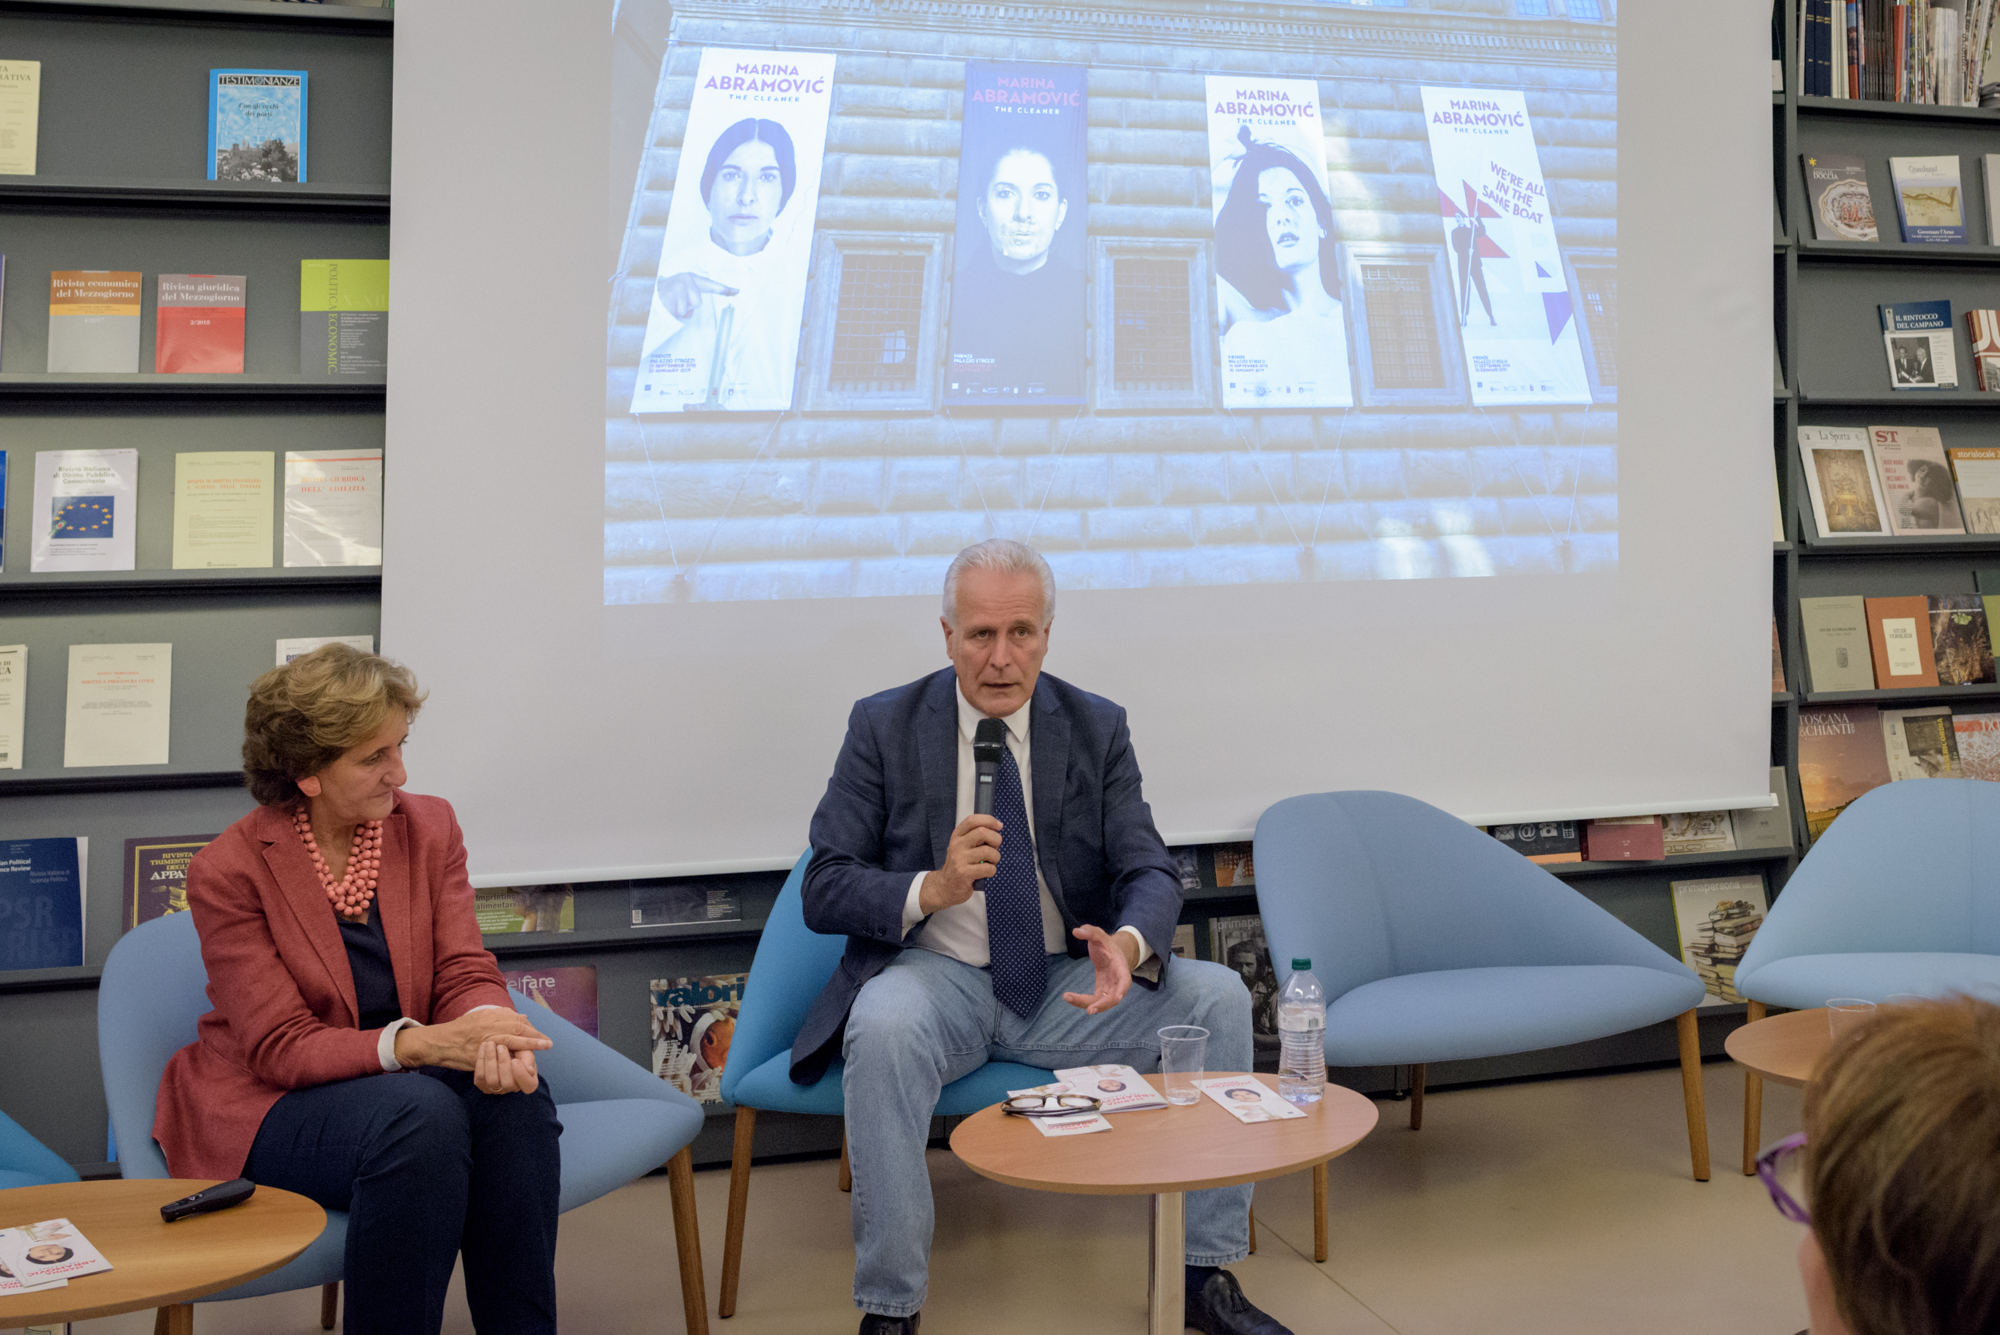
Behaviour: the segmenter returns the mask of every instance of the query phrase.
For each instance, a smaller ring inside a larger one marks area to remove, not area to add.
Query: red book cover
[[[1865,606],[1877,689],[1936,687],[1940,684],[1935,665],[1928,599],[1922,595],[1894,598],[1865,598]]]
[[[1660,817],[1655,817],[1591,821],[1586,824],[1584,833],[1585,855],[1588,861],[1657,860],[1664,858],[1664,832]]]
[[[243,373],[246,281],[244,276],[160,274],[157,281],[155,371],[163,373]]]

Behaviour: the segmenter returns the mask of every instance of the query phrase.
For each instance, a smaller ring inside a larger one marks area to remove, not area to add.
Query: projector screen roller
[[[1049,558],[1060,589],[1046,670],[1125,705],[1156,821],[1170,842],[1244,837],[1267,805],[1293,793],[1374,786],[1413,794],[1480,823],[1768,805],[1771,440],[1763,403],[1772,314],[1762,230],[1770,196],[1764,18],[1726,0],[1625,10],[1611,0],[1498,0],[1490,7],[1130,3],[1093,10],[954,2],[867,9],[797,0],[619,0],[600,27],[515,1],[407,0],[399,12],[383,643],[430,687],[410,782],[455,801],[482,884],[782,867],[798,855],[854,700],[945,665],[938,595],[952,555],[991,535],[1025,539]]]

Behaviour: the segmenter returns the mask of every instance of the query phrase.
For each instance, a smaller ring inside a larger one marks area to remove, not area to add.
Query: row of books
[[[1837,596],[1800,598],[1800,623],[1814,692],[1885,690],[1993,683],[1997,679],[1989,632],[1996,594],[1883,597]],[[1980,572],[1989,583],[2000,579],[2000,571]]]
[[[307,98],[310,76],[306,70],[210,69],[206,180],[301,184],[307,180]],[[29,60],[0,60],[0,117],[13,131],[0,146],[0,174],[33,175],[37,172],[41,62]]]
[[[32,573],[135,570],[138,520],[139,452],[129,448],[36,452],[29,561]],[[175,455],[172,556],[173,569],[273,568],[276,455],[273,451],[201,451]],[[382,451],[378,449],[284,452],[282,563],[287,568],[381,565]],[[8,454],[0,449],[0,570],[4,570]]]
[[[1886,783],[1908,779],[1955,778],[2000,781],[2000,702],[1988,709],[1940,706],[1892,710],[1873,705],[1812,706],[1800,710],[1798,726],[1799,776],[1809,842],[1815,841],[1846,807],[1864,794]]]
[[[1911,244],[1968,244],[1959,156],[1891,156],[1888,161],[1902,240]],[[1867,173],[1867,160],[1859,156],[1824,153],[1803,153],[1801,158],[1815,241],[1874,242],[1881,240]],[[1988,244],[2000,244],[2000,220],[1994,207],[1996,181],[2000,179],[2000,153],[1981,157],[1988,219]]]
[[[388,260],[301,260],[299,302],[300,374],[310,379],[380,381],[386,379]],[[46,369],[51,374],[137,373],[140,368],[143,274],[134,270],[62,270],[50,272]],[[156,274],[154,372],[161,373],[243,374],[248,283],[243,275]],[[0,300],[4,300],[5,257],[0,257]]]
[[[173,644],[169,643],[69,644],[63,747],[63,768],[162,765],[169,763]],[[28,682],[28,645],[0,645],[0,771],[24,768],[24,729]],[[275,665],[281,665],[332,640],[372,653],[373,636],[319,636],[275,640]]]
[[[1815,524],[1822,539],[2000,534],[2000,448],[1961,446],[1947,448],[1937,427],[1883,426],[1860,428],[1800,426],[1799,450]]]
[[[1796,68],[1800,70],[1800,92],[1806,96],[1966,107],[1985,104],[1987,84],[2000,76],[2000,65],[1994,65],[1989,45],[1995,8],[1993,0],[1797,0]]]
[[[1768,777],[1776,806],[1735,811],[1692,812],[1593,820],[1563,820],[1482,827],[1492,837],[1537,863],[1546,865],[1611,861],[1655,861],[1677,856],[1792,847],[1793,841],[1784,769],[1772,768]]]

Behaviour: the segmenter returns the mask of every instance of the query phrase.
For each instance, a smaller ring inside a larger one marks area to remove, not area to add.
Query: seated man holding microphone
[[[1239,978],[1223,966],[1162,955],[1180,913],[1179,877],[1153,824],[1121,707],[1041,672],[1056,600],[1053,575],[1043,558],[1022,543],[995,538],[961,551],[945,576],[942,624],[951,668],[857,702],[830,783],[814,817],[802,905],[810,928],[849,936],[842,963],[802,1025],[792,1055],[792,1079],[809,1084],[842,1055],[862,1335],[916,1335],[925,1298],[933,1209],[924,1150],[940,1089],[994,1059],[1052,1068],[1117,1062],[1157,1070],[1161,1026],[1191,1023],[1209,1028],[1208,1066],[1247,1071],[1252,1055],[1250,999]],[[1226,1267],[1248,1255],[1248,1184],[1188,1194],[1186,1205],[1187,1323],[1215,1335],[1290,1335],[1247,1301]],[[974,793],[990,787],[990,816]]]

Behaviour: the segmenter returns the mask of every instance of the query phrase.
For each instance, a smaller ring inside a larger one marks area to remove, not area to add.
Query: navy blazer
[[[837,1054],[848,1012],[859,989],[895,958],[922,926],[903,932],[902,915],[913,874],[942,867],[956,819],[958,728],[956,675],[950,668],[855,703],[835,769],[809,829],[813,856],[802,883],[803,914],[812,931],[849,937],[841,963],[809,1012],[792,1049],[791,1079],[804,1085],[819,1079]],[[1152,822],[1122,707],[1044,673],[1037,682],[1029,717],[1036,853],[1040,870],[1067,930],[1088,922],[1109,933],[1129,924],[1159,956],[1163,979],[1182,899],[1178,872]],[[1083,942],[1068,938],[1071,957],[1087,954]]]

